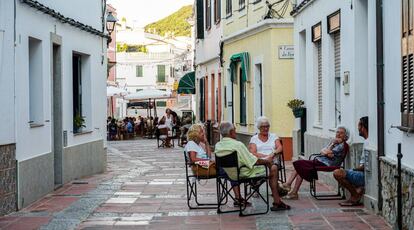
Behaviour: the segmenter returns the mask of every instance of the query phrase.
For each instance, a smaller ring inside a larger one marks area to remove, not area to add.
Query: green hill
[[[186,36],[191,37],[191,27],[187,20],[188,18],[192,17],[193,11],[193,5],[189,5],[183,7],[174,13],[156,22],[149,24],[145,26],[145,31],[149,33],[154,33],[163,36],[167,34],[172,33],[176,36]]]

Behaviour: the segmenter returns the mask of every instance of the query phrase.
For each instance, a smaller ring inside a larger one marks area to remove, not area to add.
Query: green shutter
[[[156,106],[159,107],[166,107],[166,103],[167,105],[166,101],[156,101]]]
[[[157,68],[157,82],[165,82],[165,65],[158,65]]]
[[[197,15],[196,20],[197,18],[197,39],[204,39],[204,13],[203,0],[197,0],[196,7]]]
[[[143,77],[143,66],[136,66],[136,77]]]

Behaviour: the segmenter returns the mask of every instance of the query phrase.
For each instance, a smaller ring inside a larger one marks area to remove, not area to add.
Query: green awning
[[[194,94],[196,93],[195,82],[195,72],[190,72],[186,74],[180,79],[177,91],[178,94]]]
[[[246,82],[248,78],[249,66],[249,54],[246,52],[241,52],[243,53],[234,54],[230,59],[231,80],[233,82],[235,82],[236,71],[236,67],[238,62],[241,62],[242,76],[242,81]]]

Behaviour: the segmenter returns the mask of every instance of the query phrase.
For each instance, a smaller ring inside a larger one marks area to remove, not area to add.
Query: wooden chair
[[[320,200],[340,200],[345,199],[345,191],[340,186],[339,181],[337,191],[335,194],[318,194],[317,192],[316,179],[312,179],[310,183],[310,193],[315,199]],[[344,153],[341,160],[341,165],[339,166],[316,166],[315,169],[317,173],[319,171],[324,172],[332,172],[337,169],[344,168],[344,162],[346,157],[349,153],[349,146],[345,141],[344,146]],[[312,154],[309,158],[309,160],[315,160],[316,157],[322,155],[320,154]],[[342,193],[341,195],[341,191],[342,189]]]
[[[158,148],[163,147],[170,147],[171,146],[174,147],[174,142],[172,138],[171,140],[171,134],[170,136],[168,128],[160,128],[162,129],[157,128],[156,134],[157,140],[157,146]],[[169,143],[171,145],[169,146],[168,145]],[[161,145],[160,143],[161,141]]]

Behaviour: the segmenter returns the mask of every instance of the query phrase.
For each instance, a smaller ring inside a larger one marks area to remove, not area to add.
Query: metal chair
[[[320,200],[341,200],[345,199],[345,192],[338,182],[338,186],[337,191],[335,194],[318,194],[317,192],[316,179],[312,179],[310,182],[310,193],[315,199]],[[345,141],[344,143],[344,153],[342,157],[342,162],[340,166],[316,166],[315,168],[317,174],[318,171],[325,172],[332,172],[337,169],[344,168],[344,162],[346,157],[349,153],[349,146]],[[322,155],[320,154],[314,154],[310,155],[309,160],[315,160],[316,157]],[[342,189],[342,193],[341,195],[341,191]]]
[[[202,203],[198,201],[198,192],[197,185],[198,181],[203,180],[215,179],[217,177],[204,177],[198,176],[193,174],[191,169],[195,164],[191,162],[186,152],[184,151],[185,166],[186,174],[186,178],[187,200],[187,204],[190,209],[212,209],[217,208],[217,203]],[[196,206],[191,205],[191,202],[193,198],[196,205]],[[192,172],[189,172],[189,168],[190,170]]]
[[[247,166],[239,166],[237,152],[234,152],[228,155],[220,157],[216,156],[216,163],[217,171],[220,171],[222,169],[227,172],[236,172],[237,178],[233,181],[244,187],[244,195],[241,194],[241,198],[246,201],[253,197],[254,194],[258,194],[258,196],[266,205],[266,210],[262,212],[250,213],[245,214],[246,205],[239,205],[239,209],[234,210],[224,211],[220,208],[225,204],[223,201],[227,201],[229,196],[234,202],[236,199],[231,193],[233,186],[229,190],[227,184],[230,180],[227,175],[217,175],[217,201],[218,205],[217,209],[217,213],[239,212],[239,216],[249,216],[254,215],[265,214],[269,211],[268,184],[268,179],[269,179],[267,166],[262,165],[258,165],[253,167],[265,167],[265,175],[251,178],[240,178],[240,169]],[[263,196],[260,192],[260,188],[264,183],[266,192]]]
[[[167,144],[169,142],[170,142],[170,146],[174,147],[174,139],[171,138],[171,134],[170,136],[169,133],[168,128],[160,128],[162,129],[157,128],[156,130],[157,146],[158,148],[163,147],[168,147]],[[161,145],[160,143],[161,141]]]
[[[286,176],[286,172],[284,156],[283,150],[278,156],[279,163],[278,168],[278,173],[279,177],[278,180],[283,183],[285,183],[287,178]],[[280,141],[283,147],[283,145],[282,140],[280,138]]]

